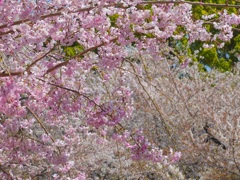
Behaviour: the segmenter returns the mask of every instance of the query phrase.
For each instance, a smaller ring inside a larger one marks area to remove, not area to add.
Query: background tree
[[[196,179],[239,179],[239,139],[237,134],[239,133],[239,115],[238,106],[239,100],[238,95],[239,69],[234,73],[220,73],[214,69],[210,73],[200,72],[197,64],[183,69],[179,67],[173,69],[169,63],[169,58],[162,61],[154,61],[148,57],[144,57],[141,61],[148,65],[148,69],[143,69],[141,75],[135,73],[135,76],[139,76],[141,88],[139,88],[139,84],[135,86],[135,91],[138,95],[143,97],[137,101],[138,108],[135,113],[135,124],[143,127],[146,134],[150,137],[150,141],[155,143],[165,151],[163,152],[169,152],[168,144],[172,142],[171,147],[175,148],[182,153],[182,157],[179,163],[173,167],[180,170],[185,179],[189,178]],[[162,121],[166,122],[169,132],[170,130],[171,138],[169,136]],[[129,71],[133,72],[139,65],[135,64]]]
[[[200,41],[196,41],[193,43],[189,43],[189,38],[187,34],[180,40],[169,39],[171,47],[173,47],[177,53],[183,52],[188,55],[193,57],[193,60],[200,63],[199,66],[200,70],[209,70],[215,68],[223,72],[226,71],[232,71],[239,60],[239,34],[240,28],[237,24],[232,27],[233,32],[224,37],[215,37],[211,40],[204,42]],[[237,5],[239,5],[239,1],[211,1],[206,0],[204,1],[200,1],[204,4],[194,4],[192,10],[193,14],[192,16],[194,20],[204,20],[204,26],[208,32],[215,34],[219,33],[219,29],[225,29],[225,32],[229,28],[226,23],[218,21],[217,22],[220,28],[216,28],[216,19],[225,11],[234,16],[233,14],[239,14],[238,10]],[[223,38],[227,38],[227,42],[223,43]],[[189,1],[192,2],[199,3],[199,1],[191,0]],[[227,20],[231,19],[231,17],[226,17]]]

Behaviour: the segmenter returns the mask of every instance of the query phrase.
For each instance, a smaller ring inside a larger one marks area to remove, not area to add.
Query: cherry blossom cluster
[[[131,158],[134,160],[143,161],[147,161],[160,162],[164,164],[165,165],[178,162],[181,156],[181,152],[175,152],[171,149],[169,154],[168,155],[164,155],[162,150],[160,150],[152,145],[146,138],[143,133],[143,132],[139,130],[133,135],[132,135],[128,132],[124,132],[123,135],[113,134],[113,138],[123,143],[123,142],[127,149],[129,149],[131,153]]]
[[[113,133],[116,127],[120,126],[130,119],[137,108],[136,101],[140,101],[144,96],[138,96],[134,90],[144,88],[139,78],[143,78],[145,65],[140,63],[131,73],[127,72],[132,67],[135,60],[129,57],[129,51],[133,46],[138,53],[139,57],[146,54],[156,61],[167,58],[160,53],[165,48],[169,38],[181,39],[183,37],[188,37],[190,43],[197,40],[206,41],[229,41],[232,37],[232,25],[239,25],[239,15],[228,15],[225,11],[219,15],[219,22],[214,22],[214,27],[219,30],[219,34],[212,34],[204,28],[204,21],[196,21],[192,19],[191,5],[184,3],[178,5],[150,3],[138,0],[53,0],[49,1],[45,0],[32,1],[28,0],[10,1],[0,1],[0,82],[0,158],[0,175],[2,179],[33,179],[39,176],[60,179],[87,179],[87,169],[81,165],[82,159],[80,152],[84,152],[86,135],[90,137],[103,147],[106,140],[110,142],[117,140],[130,152],[132,159],[140,161],[150,161],[170,164],[178,161],[182,153],[172,150],[166,155],[139,130],[135,133],[131,132],[131,128],[125,127],[130,132],[122,139],[123,133]],[[181,67],[185,69],[191,61],[189,58]]]

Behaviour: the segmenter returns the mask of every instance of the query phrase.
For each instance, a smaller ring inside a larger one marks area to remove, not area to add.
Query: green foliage
[[[199,63],[198,66],[198,70],[201,72],[205,72],[206,70],[203,64]]]
[[[141,39],[143,36],[147,38],[155,38],[155,35],[151,33],[143,34],[145,33],[135,32],[134,31],[134,36],[139,39]]]
[[[209,49],[203,49],[199,54],[199,56],[203,57],[201,61],[202,63],[207,65],[211,67],[212,67],[217,64],[218,58],[217,52],[216,48],[213,48]]]
[[[148,10],[152,10],[152,4],[148,3],[150,4],[145,5],[144,8],[144,9]]]
[[[78,42],[74,42],[71,46],[62,46],[62,48],[65,53],[66,57],[71,58],[72,58],[78,54],[84,51],[84,47],[80,44]]]
[[[236,36],[233,41],[234,41],[234,47],[235,51],[240,52],[240,34]]]
[[[184,54],[193,59],[191,60],[196,61],[200,63],[199,68],[200,71],[206,71],[205,65],[206,65],[213,69],[216,69],[222,72],[231,71],[234,65],[238,60],[235,56],[236,53],[240,51],[240,36],[238,31],[233,31],[233,36],[234,38],[230,41],[225,43],[225,46],[222,48],[216,48],[221,42],[218,38],[216,42],[204,42],[215,45],[210,49],[203,49],[203,42],[199,41],[194,41],[196,42],[190,44],[189,41],[188,35],[183,27],[179,26],[175,31],[175,35],[182,33],[186,33],[185,34],[182,39],[178,40],[174,40],[173,38],[169,38],[169,45],[173,48],[176,53],[180,54]],[[194,20],[203,20],[202,16],[208,15],[215,14],[215,18],[219,17],[218,13],[222,13],[225,8],[229,14],[234,13],[238,13],[236,8],[207,6],[193,5],[192,16]],[[204,26],[209,33],[216,34],[219,30],[214,28],[213,24],[211,24],[211,20],[207,20]],[[222,4],[226,4],[226,0],[204,0],[203,3]],[[236,4],[236,1],[232,0],[228,0],[228,4]],[[199,0],[189,0],[192,1],[199,2]],[[236,28],[240,28],[240,26],[233,26]],[[197,55],[194,53],[198,51]],[[181,61],[179,58],[179,64]]]
[[[194,11],[193,15],[193,19],[201,19],[202,15],[206,15],[207,13],[204,9],[204,7],[202,6],[193,6],[193,13]]]
[[[150,10],[150,14],[151,16],[154,15],[153,9],[152,8],[152,4],[148,4],[144,6],[145,11],[146,10]]]
[[[234,62],[230,59],[228,59],[221,57],[221,52],[215,47],[208,49],[202,48],[200,48],[199,47],[200,51],[197,57],[196,57],[201,64],[203,64],[198,68],[203,68],[205,69],[204,65],[206,65],[210,67],[210,68],[214,68],[217,69],[222,72],[231,71],[233,63]],[[199,44],[201,44],[200,42]]]
[[[115,13],[117,14],[114,14],[110,16],[108,16],[110,20],[111,24],[111,27],[116,27],[117,25],[116,24],[118,17],[119,19],[119,14]]]
[[[223,10],[223,9],[222,7],[206,6],[194,5],[193,8],[193,15],[194,19],[201,19],[202,15],[207,15],[217,13]],[[203,3],[222,4],[226,4],[226,0],[203,0]],[[224,10],[225,8],[230,14],[233,13],[237,13],[237,9],[235,8],[225,7]],[[234,0],[227,0],[228,4],[236,5],[236,1]],[[191,0],[189,1],[195,2],[199,2],[199,0]]]
[[[223,58],[220,58],[217,64],[218,69],[223,72],[230,71],[232,68],[232,63],[233,65],[232,60],[230,60],[228,61]]]

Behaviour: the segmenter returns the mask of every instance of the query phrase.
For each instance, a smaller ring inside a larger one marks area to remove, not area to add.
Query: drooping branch
[[[177,4],[181,4],[185,3],[193,5],[208,6],[220,7],[224,8],[229,7],[240,8],[240,5],[235,5],[226,3],[226,4],[205,3],[200,2],[182,1],[144,1],[139,4],[171,4],[169,3]],[[11,26],[8,25],[10,24],[4,24],[0,26],[0,29],[3,29],[9,27],[32,21],[28,18],[27,19],[23,19],[15,21]],[[46,18],[58,16],[62,15],[64,14],[60,11],[56,12],[45,15],[43,15],[39,18],[42,20],[46,19]],[[93,6],[93,7],[83,8],[77,10],[69,13],[73,13],[89,11],[97,7]],[[111,4],[104,6],[105,8],[113,6],[117,8],[123,8],[125,9],[129,7],[123,7],[122,3],[117,3],[119,4]],[[0,32],[0,36],[2,36],[9,33],[13,33],[13,31],[11,29],[10,31],[4,32]]]
[[[53,51],[54,49],[58,44],[58,43],[46,53],[37,59],[26,68],[26,70],[28,73],[33,65],[34,67],[34,65],[45,57]]]
[[[15,21],[14,24],[13,22],[11,26],[8,25],[10,24],[4,24],[0,26],[0,30],[1,29],[13,26],[16,25],[18,25],[24,23],[32,21],[28,18],[26,19]],[[47,14],[48,15],[43,15],[39,18],[42,20],[43,20],[50,17],[59,16],[63,14],[60,10],[59,12]],[[88,8],[83,8],[76,11],[74,12],[81,12],[88,11],[96,7],[90,7]]]
[[[9,72],[11,73],[2,72],[1,74],[0,72],[0,77],[5,77],[14,76],[18,76],[23,75],[23,72]]]
[[[60,63],[49,69],[48,69],[44,75],[44,77],[47,73],[48,74],[53,71],[63,66],[66,66],[69,62],[70,60],[75,59],[81,57],[85,54],[91,51],[95,50],[100,47],[105,45],[108,43],[104,43],[104,42],[96,46],[90,48],[80,53],[79,53],[70,59],[61,63]],[[109,43],[112,42],[116,41],[118,38],[115,38],[111,40],[110,39]]]

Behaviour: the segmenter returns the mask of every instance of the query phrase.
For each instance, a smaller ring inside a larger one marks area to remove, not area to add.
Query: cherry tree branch
[[[4,24],[0,26],[0,30],[1,29],[13,26],[16,25],[22,24],[23,23],[30,22],[32,21],[28,18],[26,19],[16,21],[10,26],[8,24]],[[42,20],[43,20],[50,17],[59,16],[64,14],[60,11],[58,11],[58,12],[45,15],[43,15],[39,18]],[[77,12],[81,12],[88,11],[96,7],[90,7],[88,8],[83,8],[76,11],[75,10],[75,14]],[[1,33],[0,35],[2,35]]]
[[[183,4],[185,3],[195,5],[207,6],[222,7],[229,7],[240,8],[240,5],[224,4],[205,3],[200,2],[182,1],[144,1],[138,4],[171,4],[169,3],[178,4]],[[10,26],[8,25],[10,24],[4,24],[0,26],[0,30],[1,29],[7,28],[12,26],[17,25],[28,22],[30,22],[32,21],[28,18],[26,19],[16,21]],[[46,19],[46,18],[63,15],[64,14],[60,11],[59,11],[55,13],[51,13],[46,15],[43,15],[39,18],[42,20]],[[89,11],[97,7],[98,6],[94,6],[94,7],[83,8],[69,13],[73,13]],[[123,7],[122,3],[117,3],[119,4],[111,4],[103,6],[104,8],[113,6],[117,8],[123,8],[125,9],[129,7]],[[14,33],[13,32],[11,29],[10,31],[4,32],[0,32],[0,36],[10,33]]]
[[[104,43],[104,42],[96,46],[90,48],[76,55],[70,59],[61,63],[58,64],[51,68],[47,70],[45,74],[42,76],[44,76],[49,73],[59,68],[68,64],[70,60],[81,57],[85,54],[98,48],[107,44],[107,43]],[[112,42],[116,41],[118,38],[115,38],[109,41],[111,42],[108,43]],[[80,61],[79,59],[78,61]]]
[[[40,78],[36,78],[39,80],[43,82],[47,82],[47,84],[48,84],[55,87],[66,90],[70,92],[72,92],[80,96],[82,96],[90,102],[94,103],[95,105],[96,106],[103,110],[101,106],[97,104],[94,100],[90,99],[87,95],[83,94],[76,90],[72,89],[59,85],[49,82],[46,81]]]
[[[22,70],[20,73],[20,71],[18,72],[10,72],[10,74],[5,72],[0,73],[0,77],[5,77],[14,76],[18,76],[23,75],[23,74]]]
[[[41,60],[53,51],[54,49],[58,44],[57,42],[56,46],[55,44],[53,48],[52,48],[46,53],[37,59],[28,66],[25,71],[30,72],[31,67]]]
[[[169,3],[178,4],[183,4],[185,3],[194,5],[207,6],[222,7],[229,7],[240,8],[240,5],[224,4],[207,3],[198,2],[184,1],[183,1],[147,1],[139,3],[142,4],[171,4]]]

